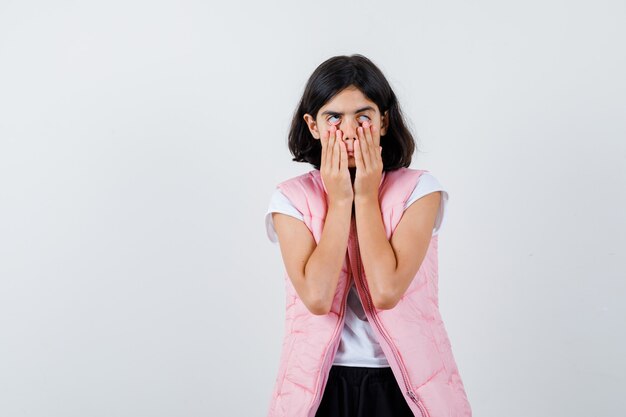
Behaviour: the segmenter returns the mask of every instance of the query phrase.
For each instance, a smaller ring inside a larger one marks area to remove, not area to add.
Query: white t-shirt
[[[360,301],[354,282],[353,282],[350,289],[347,300],[345,321],[338,350],[332,365],[370,367],[389,367],[389,364],[368,321]],[[405,210],[415,201],[421,197],[432,192],[441,191],[443,196],[433,230],[433,235],[439,234],[443,226],[448,199],[448,193],[430,172],[424,172],[420,177],[419,181],[405,205]],[[265,221],[267,236],[274,243],[278,242],[271,213],[278,212],[303,220],[303,214],[296,209],[282,192],[277,188],[272,195],[268,209],[265,216]]]

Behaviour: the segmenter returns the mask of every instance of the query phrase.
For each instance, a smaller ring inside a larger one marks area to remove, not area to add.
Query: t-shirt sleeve
[[[414,202],[425,195],[437,191],[441,191],[442,197],[438,214],[433,229],[433,236],[438,234],[441,230],[446,216],[448,199],[448,193],[435,177],[428,172],[424,172],[420,177],[418,183],[407,201],[405,205],[405,210]]]
[[[301,212],[295,208],[289,199],[277,187],[271,197],[267,212],[266,211],[265,220],[266,232],[268,237],[271,242],[277,243],[278,240],[273,222],[272,212],[277,212],[289,215],[303,221],[304,218]]]

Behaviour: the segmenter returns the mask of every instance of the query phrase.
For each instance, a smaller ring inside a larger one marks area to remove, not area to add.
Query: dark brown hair
[[[409,166],[416,146],[413,136],[405,124],[401,110],[395,94],[382,72],[372,61],[360,54],[354,54],[350,56],[343,55],[330,58],[318,66],[307,81],[303,95],[293,116],[288,137],[288,148],[294,156],[293,161],[310,163],[319,171],[321,163],[321,141],[313,138],[303,117],[307,113],[316,119],[319,109],[337,94],[348,87],[353,86],[359,89],[366,97],[377,105],[381,114],[388,110],[388,125],[386,134],[381,138],[383,170],[388,171]]]

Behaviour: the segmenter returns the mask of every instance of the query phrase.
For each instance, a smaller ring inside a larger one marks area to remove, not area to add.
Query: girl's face
[[[315,120],[310,114],[305,114],[304,118],[313,137],[318,140],[334,125],[343,134],[342,138],[348,152],[348,167],[356,167],[354,155],[354,141],[357,137],[357,127],[361,126],[366,121],[377,128],[381,136],[385,135],[388,124],[387,113],[381,115],[377,105],[371,101],[356,87],[350,86],[340,92],[321,107]],[[384,141],[379,145],[384,147]]]

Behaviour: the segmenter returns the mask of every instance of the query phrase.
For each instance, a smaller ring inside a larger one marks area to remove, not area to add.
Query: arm
[[[281,213],[273,213],[272,215],[281,250],[284,265],[296,291],[311,313],[318,315],[328,314],[331,306],[338,282],[340,273],[346,254],[352,207],[352,201],[329,204],[322,235],[317,245],[309,229],[302,221]]]
[[[377,196],[369,195],[355,198],[355,213],[360,252],[368,283],[374,304],[378,309],[391,309],[396,305],[400,298],[406,291],[422,263],[431,240],[434,225],[441,201],[441,192],[437,191],[428,194],[413,202],[405,211],[390,240],[387,241]]]

